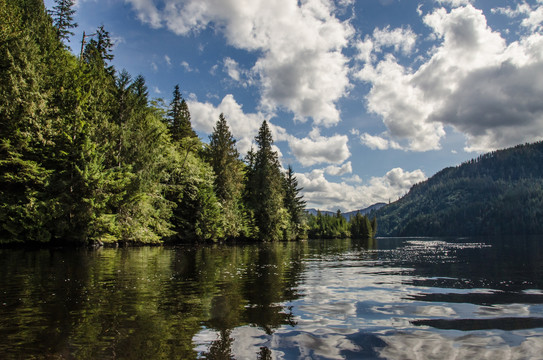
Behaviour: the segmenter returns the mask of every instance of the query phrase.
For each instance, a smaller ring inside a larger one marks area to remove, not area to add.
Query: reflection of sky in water
[[[231,350],[236,359],[253,359],[263,346],[269,348],[273,359],[349,359],[372,358],[414,359],[528,359],[543,358],[543,330],[538,326],[534,330],[523,324],[522,318],[540,320],[543,316],[543,294],[528,281],[493,274],[484,279],[477,273],[471,278],[469,274],[472,259],[463,255],[475,251],[478,257],[491,249],[488,245],[473,243],[451,243],[439,241],[409,240],[376,250],[352,249],[342,254],[316,255],[305,260],[303,279],[297,290],[301,298],[281,305],[291,308],[297,325],[279,327],[270,336],[257,327],[245,326],[233,329],[229,336],[233,339]],[[193,338],[197,351],[202,353],[220,336],[216,330],[204,329]],[[502,318],[512,323],[513,329],[506,331],[497,329],[487,321]],[[413,322],[421,319],[433,321],[446,321],[447,330],[440,330],[438,326],[417,326]],[[520,286],[525,283],[526,288],[515,293],[504,292],[500,287],[501,282]],[[478,330],[464,331],[474,326]]]

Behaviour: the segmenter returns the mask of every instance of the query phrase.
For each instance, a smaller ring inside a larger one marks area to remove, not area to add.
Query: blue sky
[[[91,33],[102,24],[115,40],[114,63],[118,70],[125,69],[134,76],[145,76],[151,97],[163,98],[169,104],[174,86],[178,83],[191,111],[193,126],[205,142],[221,112],[225,114],[242,154],[248,151],[263,119],[270,122],[283,166],[292,164],[309,207],[347,211],[362,208],[377,202],[393,201],[407,192],[412,185],[431,176],[444,167],[457,165],[483,152],[543,139],[543,0],[522,1],[510,0],[201,0],[78,0],[76,5],[78,26],[70,45],[75,54],[79,52],[82,32]],[[45,0],[50,9],[53,0]]]

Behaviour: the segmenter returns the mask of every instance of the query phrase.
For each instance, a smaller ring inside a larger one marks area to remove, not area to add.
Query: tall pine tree
[[[271,241],[283,238],[283,229],[288,226],[288,214],[283,206],[284,197],[283,176],[281,172],[277,152],[273,150],[273,139],[269,126],[265,120],[261,126],[258,134],[255,139],[258,148],[252,160],[253,164],[249,170],[247,179],[248,195],[247,203],[249,208],[253,211],[255,223],[258,228],[258,236],[261,241]]]
[[[292,237],[299,237],[303,235],[304,231],[304,212],[306,203],[303,199],[303,197],[300,193],[302,189],[298,187],[298,182],[294,174],[292,167],[289,165],[285,174],[284,187],[285,196],[284,199],[284,205],[287,210],[290,217],[292,233]]]
[[[174,140],[178,141],[187,137],[194,138],[198,137],[192,128],[189,109],[179,90],[179,85],[175,85],[173,93],[173,97],[168,113],[170,119],[171,133]]]
[[[242,200],[244,175],[243,171],[244,165],[239,157],[239,153],[235,146],[236,141],[231,133],[225,118],[223,114],[221,113],[212,134],[209,137],[210,141],[205,153],[206,158],[208,162],[212,167],[216,177],[214,182],[216,195],[221,204],[224,215],[224,222],[223,226],[226,238],[236,238],[242,236],[247,237],[249,233],[246,217]]]
[[[53,18],[53,24],[57,30],[58,39],[64,42],[68,40],[69,36],[74,34],[70,29],[77,27],[77,23],[74,22],[73,16],[75,13],[75,9],[73,9],[75,4],[73,0],[55,0],[56,5],[54,6],[51,14]]]

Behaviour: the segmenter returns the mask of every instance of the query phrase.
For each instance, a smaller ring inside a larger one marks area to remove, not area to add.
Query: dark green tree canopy
[[[258,135],[254,138],[258,148],[254,156],[250,154],[250,162],[254,163],[248,172],[247,185],[249,194],[248,201],[248,205],[254,212],[255,220],[259,230],[259,237],[263,240],[276,240],[282,238],[282,224],[290,221],[283,216],[288,216],[286,210],[284,210],[284,189],[283,185],[284,179],[281,171],[277,153],[272,147],[273,143],[272,134],[267,122],[265,120],[261,126]]]
[[[284,199],[285,207],[288,211],[292,222],[296,225],[301,225],[303,221],[303,215],[305,208],[306,201],[305,201],[300,193],[303,189],[298,186],[298,183],[291,165],[288,165],[287,171],[285,175],[284,189],[285,191],[285,197]],[[339,209],[338,211],[338,216],[341,216]]]
[[[170,119],[170,124],[172,136],[174,140],[179,141],[184,138],[190,137],[191,138],[196,138],[197,136],[192,127],[191,122],[191,118],[187,103],[182,96],[178,85],[175,85],[173,93],[173,98],[170,104],[168,115]]]
[[[224,201],[240,194],[241,177],[240,177],[242,164],[239,158],[239,153],[236,147],[236,141],[231,133],[223,113],[221,113],[212,134],[209,137],[210,142],[206,154],[207,159],[213,168],[216,175],[215,184],[216,193],[219,198]]]

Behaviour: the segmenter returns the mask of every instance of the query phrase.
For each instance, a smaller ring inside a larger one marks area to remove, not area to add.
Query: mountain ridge
[[[530,144],[525,144],[484,154],[455,167],[447,167],[425,181],[414,185],[406,195],[395,202],[385,206],[376,212],[379,226],[377,236],[458,236],[506,234],[510,235],[527,234],[543,234],[543,189],[543,141]]]
[[[367,215],[371,213],[372,211],[376,211],[386,205],[386,203],[379,202],[362,209],[352,211],[344,213],[341,214],[348,220],[353,216],[360,212],[361,215]],[[323,215],[327,214],[328,215],[335,215],[337,212],[325,210],[321,210],[313,208],[312,208],[304,210],[309,214],[316,215],[319,210]]]

